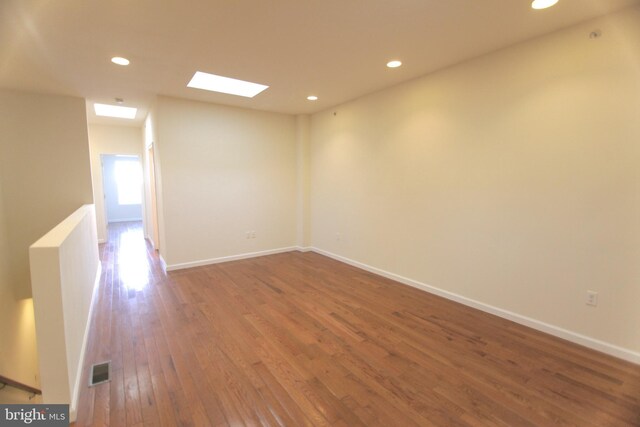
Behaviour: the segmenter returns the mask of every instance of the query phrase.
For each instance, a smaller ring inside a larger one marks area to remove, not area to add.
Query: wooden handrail
[[[42,391],[36,388],[30,386],[10,379],[0,375],[0,383],[32,393],[36,395],[38,395],[42,394]]]

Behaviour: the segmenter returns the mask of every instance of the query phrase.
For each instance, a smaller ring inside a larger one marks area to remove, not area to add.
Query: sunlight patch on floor
[[[120,241],[118,247],[118,253],[116,254],[120,277],[123,284],[127,289],[139,291],[145,288],[150,283],[149,271],[150,267],[147,256],[147,249],[143,234],[141,229],[125,230],[120,236]]]

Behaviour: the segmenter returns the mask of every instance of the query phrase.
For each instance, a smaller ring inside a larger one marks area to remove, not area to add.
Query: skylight
[[[187,86],[191,88],[201,89],[216,92],[235,95],[252,98],[269,87],[269,86],[259,84],[235,79],[206,73],[197,71]]]
[[[137,111],[137,109],[135,108],[94,103],[94,109],[97,116],[111,117],[129,119],[135,119]]]
[[[558,3],[558,0],[533,0],[531,7],[534,9],[545,9],[550,7]]]

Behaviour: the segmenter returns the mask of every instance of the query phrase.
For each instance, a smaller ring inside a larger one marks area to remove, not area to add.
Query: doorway
[[[106,223],[133,221],[142,221],[142,171],[139,157],[135,155],[109,155],[103,154],[101,157]]]
[[[149,215],[151,224],[152,242],[151,242],[155,250],[159,252],[159,233],[157,213],[156,184],[155,159],[154,147],[153,143],[148,146],[147,153],[148,168],[150,212]]]

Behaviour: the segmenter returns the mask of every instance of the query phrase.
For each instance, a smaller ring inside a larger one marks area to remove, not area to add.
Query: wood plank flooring
[[[143,243],[140,223],[124,223],[110,228],[109,243],[101,247],[103,274],[93,318],[83,383],[88,384],[87,374],[91,363],[112,360],[112,381],[81,391],[77,426],[356,426],[640,426],[640,367],[555,338],[502,319],[382,278],[314,253],[287,253],[163,274],[157,255]]]

